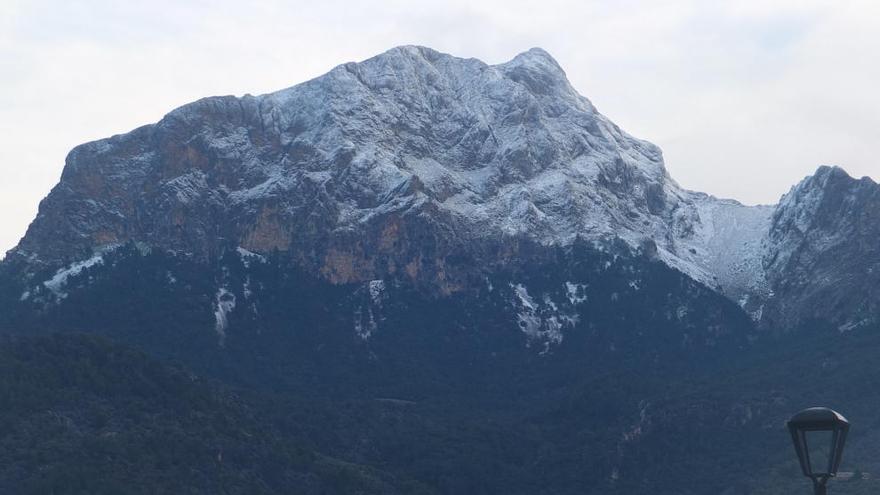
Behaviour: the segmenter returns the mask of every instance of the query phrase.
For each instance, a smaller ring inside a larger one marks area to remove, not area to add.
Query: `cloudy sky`
[[[561,64],[575,87],[628,132],[662,146],[671,175],[683,186],[750,203],[771,203],[820,164],[840,164],[853,175],[880,178],[880,160],[873,151],[880,140],[880,1],[740,0],[736,2],[635,0],[518,2],[513,0],[361,1],[202,1],[0,0],[0,253],[12,247],[23,234],[40,201],[59,178],[67,151],[77,144],[126,131],[161,118],[169,110],[205,95],[265,93],[312,78],[343,62],[361,60],[401,44],[421,44],[456,55],[498,64],[535,45],[548,50]]]

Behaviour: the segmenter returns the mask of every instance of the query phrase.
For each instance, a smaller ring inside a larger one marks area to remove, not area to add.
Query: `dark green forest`
[[[343,493],[419,493],[417,484],[407,483],[372,468],[335,459],[315,451],[313,446],[294,436],[283,436],[252,402],[180,368],[164,365],[139,352],[94,336],[71,334],[43,337],[6,339],[0,348],[0,492],[29,494],[288,493],[320,494]]]
[[[827,330],[821,322],[788,334],[759,334],[734,304],[652,259],[590,251],[550,254],[524,271],[495,273],[483,293],[437,298],[390,280],[385,300],[377,307],[363,286],[330,285],[297,270],[294,263],[279,255],[247,264],[232,252],[208,266],[173,255],[140,251],[131,245],[73,279],[64,298],[19,301],[23,286],[3,285],[0,361],[0,493],[250,493],[623,494],[792,493],[810,488],[795,464],[784,421],[794,411],[821,403],[842,411],[854,424],[842,470],[859,474],[831,488],[840,493],[876,493],[878,418],[880,370],[875,364],[880,332],[867,328],[847,333]],[[582,282],[577,309],[580,318],[558,346],[543,348],[528,341],[510,314],[510,287],[517,282],[563,306],[565,281]],[[212,297],[220,284],[240,296],[222,343],[214,329]],[[352,329],[352,309],[371,305],[378,328],[369,339],[360,339]]]

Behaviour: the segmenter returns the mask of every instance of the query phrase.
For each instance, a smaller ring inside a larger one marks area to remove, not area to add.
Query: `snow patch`
[[[251,283],[251,279],[250,275],[247,275],[243,284],[243,295],[245,299],[250,299],[252,295]]]
[[[543,346],[541,355],[547,354],[550,350],[552,345],[557,345],[561,343],[564,335],[563,329],[573,327],[579,320],[577,313],[568,313],[560,309],[559,305],[547,294],[543,295],[541,303],[537,302],[528,292],[527,288],[522,284],[510,284],[510,288],[514,291],[515,299],[513,304],[517,311],[517,322],[521,331],[526,334],[528,340],[527,346],[537,342]]]
[[[689,309],[688,307],[684,305],[680,305],[676,310],[676,317],[679,321],[683,320],[687,317],[689,313]]]
[[[587,284],[582,284],[570,282],[566,282],[565,284],[567,295],[569,300],[572,305],[579,304],[584,302],[588,300],[586,293]]]
[[[261,263],[266,263],[267,261],[265,257],[259,254],[250,251],[239,246],[236,250],[240,257],[243,264],[247,268],[249,268],[251,263],[255,261]]]
[[[65,268],[60,269],[53,277],[42,284],[60,298],[64,298],[68,295],[62,290],[67,284],[69,279],[78,275],[85,269],[98,265],[101,265],[105,262],[103,257],[106,251],[101,251],[88,259],[74,263]]]
[[[236,299],[234,294],[230,292],[225,288],[220,288],[215,297],[215,329],[219,338],[219,343],[222,347],[225,344],[226,334],[228,327],[228,315],[236,306]]]
[[[353,314],[354,330],[357,336],[362,340],[366,341],[377,331],[383,302],[387,296],[386,292],[387,288],[386,284],[383,279],[369,281],[366,286],[369,297],[365,310],[363,304],[356,307]]]
[[[762,260],[767,250],[767,238],[774,206],[746,206],[732,200],[718,199],[704,194],[688,192],[685,198],[692,206],[689,217],[680,216],[678,228],[684,232],[676,237],[675,261],[664,259],[668,263],[708,286],[724,294],[732,300],[740,303],[742,308],[749,313],[755,313],[758,305],[769,297],[770,290]]]
[[[379,305],[384,297],[386,286],[384,280],[371,280],[368,286],[371,299],[373,303]]]
[[[762,320],[765,305],[761,304],[748,313],[753,321],[758,322]]]
[[[838,331],[841,333],[845,333],[868,325],[872,322],[869,318],[860,320],[849,321],[843,324],[838,327]]]
[[[366,321],[364,318],[363,310],[359,305],[354,312],[354,329],[356,334],[360,339],[365,341],[368,340],[377,329],[377,322],[372,308],[368,308],[366,314]]]

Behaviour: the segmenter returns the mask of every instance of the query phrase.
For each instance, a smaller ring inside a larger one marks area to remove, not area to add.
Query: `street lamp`
[[[787,423],[803,473],[813,481],[815,495],[825,495],[827,479],[835,476],[841,461],[842,453],[849,428],[849,422],[840,414],[828,408],[820,407],[816,407],[803,410],[793,416]]]

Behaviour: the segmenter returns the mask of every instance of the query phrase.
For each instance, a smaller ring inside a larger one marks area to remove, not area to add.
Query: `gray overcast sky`
[[[541,2],[456,0],[359,2],[322,1],[202,1],[0,0],[0,254],[13,246],[23,234],[40,201],[59,178],[66,153],[75,145],[156,121],[173,108],[203,96],[270,92],[312,78],[343,62],[361,60],[401,44],[421,44],[456,55],[498,64],[535,45],[550,51],[566,71],[574,86],[624,130],[662,146],[670,173],[682,186],[749,203],[771,203],[820,164],[840,164],[853,175],[880,178],[880,163],[874,150],[880,139],[880,1],[746,0],[723,2],[685,0]]]

